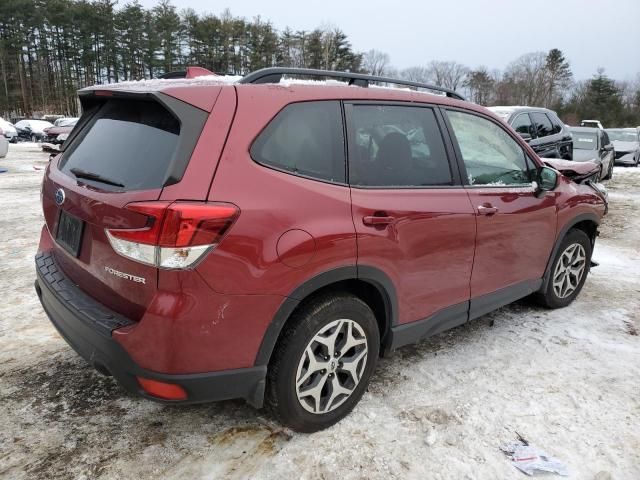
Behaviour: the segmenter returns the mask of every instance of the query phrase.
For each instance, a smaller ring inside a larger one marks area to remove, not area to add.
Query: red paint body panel
[[[129,353],[134,361],[143,368],[158,372],[173,374],[210,372],[228,369],[251,367],[268,325],[283,300],[279,295],[222,295],[212,291],[198,274],[192,271],[160,271],[158,290],[139,323],[135,326],[114,331],[113,336]]]
[[[162,90],[162,93],[173,97],[184,102],[197,107],[207,112],[211,112],[218,97],[223,89],[220,87],[212,88],[210,86],[188,87],[190,88],[179,87],[169,88]],[[228,94],[231,89],[224,89]]]
[[[188,166],[180,182],[163,188],[161,196],[161,200],[196,200],[200,201],[206,198],[220,155],[224,147],[226,138],[232,122],[236,106],[236,96],[233,88],[226,88],[221,91],[217,98],[215,105],[203,129],[198,142],[193,152]],[[181,97],[188,99],[187,94]],[[187,89],[182,88],[177,90],[183,91]]]
[[[356,237],[351,215],[350,187],[320,182],[273,170],[257,164],[250,158],[249,151],[252,142],[274,115],[294,99],[306,98],[281,87],[265,86],[269,95],[254,96],[255,86],[238,87],[238,109],[234,122],[242,128],[232,128],[214,180],[208,200],[231,202],[240,208],[241,214],[231,230],[217,248],[196,269],[216,292],[232,294],[271,294],[287,296],[308,279],[334,268],[356,264]],[[305,258],[304,266],[299,268],[289,266],[278,258],[277,245],[281,235],[292,229],[304,230],[313,238],[313,243],[305,236],[299,236],[300,244],[287,244],[288,250],[295,249],[296,256]]]
[[[604,202],[588,187],[561,178],[557,190],[537,199],[531,191],[513,191],[499,188],[363,189],[308,179],[260,166],[249,157],[250,147],[256,137],[280,110],[291,102],[315,100],[379,100],[417,102],[454,106],[491,115],[484,108],[442,96],[388,89],[299,85],[225,85],[167,81],[150,83],[148,87],[211,112],[181,181],[165,188],[140,192],[114,193],[91,188],[60,172],[55,159],[46,173],[43,185],[43,207],[46,224],[41,234],[40,251],[53,251],[65,274],[99,302],[137,322],[131,326],[113,331],[113,337],[141,368],[171,374],[208,372],[252,367],[268,327],[286,298],[305,282],[334,268],[364,265],[378,268],[390,278],[396,290],[400,324],[423,319],[445,308],[523,280],[541,277],[561,227],[581,213],[604,214]],[[116,255],[105,237],[104,227],[141,228],[146,218],[123,208],[128,202],[152,200],[208,200],[234,203],[241,213],[219,245],[207,254],[193,270],[173,271],[156,269]],[[87,222],[87,230],[79,257],[73,258],[53,241],[59,213],[53,195],[60,186],[68,193],[64,209]],[[104,265],[148,279],[142,286],[105,273]],[[366,226],[361,219],[379,212],[395,218],[390,225]],[[488,202],[500,210],[493,216],[478,216],[475,207]],[[539,159],[520,138],[516,139],[537,163]]]
[[[352,195],[354,221],[358,237],[358,264],[377,267],[386,273],[394,283],[398,295],[399,313],[399,323],[405,323],[426,318],[445,307],[469,300],[469,285],[473,260],[476,222],[474,213],[464,188],[403,190],[361,189],[352,188]],[[363,217],[383,213],[396,219],[388,226],[368,226],[363,223]]]
[[[156,289],[156,269],[115,254],[106,237],[105,228],[143,228],[146,223],[146,216],[122,208],[128,203],[138,201],[157,200],[160,194],[159,189],[121,193],[96,189],[59,171],[57,165],[59,157],[52,161],[45,174],[42,191],[42,202],[46,226],[51,235],[55,236],[60,210],[55,203],[54,198],[55,191],[60,187],[64,188],[66,195],[64,210],[70,214],[84,221],[85,225],[79,255],[76,259],[56,244],[54,250],[56,259],[66,274],[88,294],[100,302],[110,306],[113,310],[134,320],[139,319],[150,302]],[[125,282],[120,278],[105,271],[105,266],[137,276],[145,278],[146,283]]]
[[[555,242],[556,234],[556,211],[555,198],[559,195],[553,191],[537,199],[533,188],[479,187],[471,187],[466,189],[474,209],[485,204],[497,208],[498,212],[492,215],[478,215],[476,245],[471,284],[471,297],[474,298],[523,281],[541,278]]]

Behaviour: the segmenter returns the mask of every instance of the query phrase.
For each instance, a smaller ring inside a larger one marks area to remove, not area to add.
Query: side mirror
[[[530,134],[521,132],[518,132],[518,134],[524,141],[528,143],[529,142],[532,140],[532,136]]]
[[[544,192],[553,190],[557,187],[558,181],[558,172],[550,167],[542,166],[538,171],[538,176],[537,180],[538,188],[538,192]]]
[[[614,150],[614,148],[613,144],[608,144],[604,146],[604,150],[606,151],[610,151]]]

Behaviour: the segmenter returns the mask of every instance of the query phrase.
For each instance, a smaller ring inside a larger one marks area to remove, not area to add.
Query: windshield
[[[573,145],[574,149],[587,150],[596,150],[597,146],[597,139],[595,133],[574,132],[572,133],[573,139]]]
[[[635,142],[639,142],[639,136],[637,131],[631,130],[612,129],[608,129],[607,132],[611,141]]]

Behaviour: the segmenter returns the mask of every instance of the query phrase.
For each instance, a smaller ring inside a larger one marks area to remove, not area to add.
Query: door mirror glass
[[[540,168],[538,172],[538,178],[537,182],[539,191],[550,191],[556,188],[558,181],[558,172],[551,168],[545,166]]]

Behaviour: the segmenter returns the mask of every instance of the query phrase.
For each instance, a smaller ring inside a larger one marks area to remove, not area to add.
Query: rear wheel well
[[[387,300],[384,293],[375,285],[367,281],[359,279],[348,279],[335,282],[317,289],[302,299],[286,320],[278,336],[278,339],[274,346],[274,352],[277,347],[286,330],[291,327],[290,321],[299,311],[305,308],[312,301],[319,296],[332,293],[350,293],[365,302],[373,312],[377,322],[380,335],[380,352],[384,351],[384,347],[390,327],[390,313]]]

